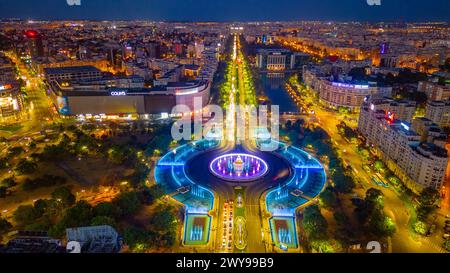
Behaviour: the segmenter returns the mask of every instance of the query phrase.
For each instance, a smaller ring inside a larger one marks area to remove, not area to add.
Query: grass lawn
[[[4,131],[10,133],[14,133],[18,131],[23,128],[23,125],[17,124],[13,124],[15,125],[1,126],[0,127],[0,131]]]

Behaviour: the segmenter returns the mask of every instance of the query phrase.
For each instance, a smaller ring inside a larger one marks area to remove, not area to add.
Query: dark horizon
[[[372,22],[450,22],[450,3],[446,0],[412,0],[407,2],[403,0],[381,0],[381,6],[369,6],[366,0],[321,0],[320,2],[312,0],[300,0],[296,1],[284,0],[273,1],[269,0],[230,0],[226,1],[190,0],[169,0],[165,1],[151,0],[136,0],[132,1],[118,0],[111,1],[101,0],[81,0],[81,6],[69,6],[65,0],[43,0],[39,1],[25,0],[1,0],[0,19],[11,19],[16,18],[26,20],[60,21],[67,20],[114,21],[132,21],[137,20],[179,22],[248,22],[265,21],[269,22],[278,21],[282,22],[295,21]]]

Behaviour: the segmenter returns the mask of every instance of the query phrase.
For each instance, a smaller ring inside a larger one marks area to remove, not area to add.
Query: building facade
[[[361,108],[358,124],[358,129],[364,136],[369,144],[373,144],[388,167],[411,189],[417,192],[426,187],[431,187],[439,190],[442,186],[445,180],[445,175],[448,159],[447,151],[446,150],[431,143],[425,142],[421,142],[421,136],[412,130],[410,124],[403,121],[392,119],[385,110],[376,108],[378,107],[374,104],[365,103]]]
[[[450,98],[450,85],[442,85],[438,83],[425,81],[420,81],[418,84],[418,91],[426,93],[428,100],[432,101],[437,100],[449,100]]]
[[[295,64],[295,55],[291,51],[283,49],[259,49],[256,56],[256,64],[259,69],[274,71],[280,71],[289,69],[293,69]]]
[[[65,67],[49,68],[44,68],[44,72],[47,83],[56,80],[63,80],[67,81],[80,80],[93,80],[102,78],[102,72],[97,68],[93,66],[69,66]]]
[[[12,84],[4,84],[0,83],[0,118],[6,118],[13,117],[20,112],[23,108],[23,100],[22,95],[18,87]]]
[[[430,120],[442,127],[446,127],[450,125],[450,100],[446,100],[448,101],[429,101],[427,104],[426,108],[425,117]]]
[[[148,88],[143,88],[143,79],[137,76],[133,76],[128,78],[122,78],[112,79],[110,78],[87,81],[76,81],[68,82],[64,80],[52,81],[50,85],[50,95],[56,108],[60,114],[65,115],[133,115],[140,117],[148,115],[162,115],[171,113],[173,107],[180,104],[185,105],[194,111],[194,101],[197,97],[201,103],[200,106],[203,107],[209,102],[210,90],[210,84],[207,80],[169,83],[167,85]]]

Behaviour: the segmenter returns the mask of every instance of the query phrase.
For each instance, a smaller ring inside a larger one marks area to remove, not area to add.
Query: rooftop
[[[44,68],[44,72],[47,74],[60,74],[78,72],[101,72],[99,69],[93,66],[71,66],[69,67],[64,67],[48,68]]]
[[[417,151],[419,151],[422,155],[427,156],[427,155],[422,152],[433,154],[435,156],[444,158],[448,158],[448,155],[447,150],[432,143],[427,142],[423,142],[417,147]]]

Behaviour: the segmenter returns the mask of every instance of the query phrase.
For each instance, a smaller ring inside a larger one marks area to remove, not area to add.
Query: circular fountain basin
[[[236,182],[254,181],[262,177],[267,173],[268,169],[268,164],[262,159],[256,156],[250,154],[242,153],[231,153],[215,157],[210,163],[210,170],[215,176],[224,180]]]

